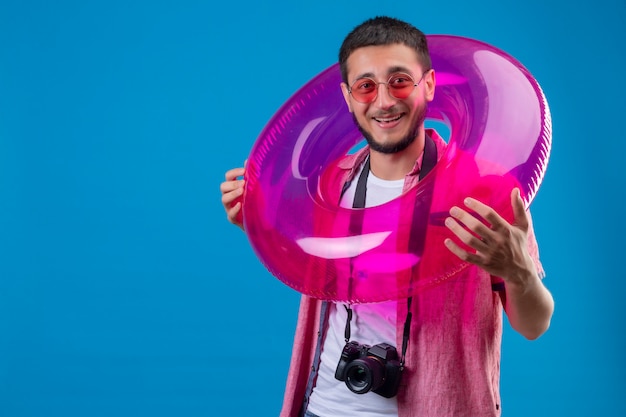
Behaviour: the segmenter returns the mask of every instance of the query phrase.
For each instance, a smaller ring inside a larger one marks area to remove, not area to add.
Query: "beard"
[[[405,136],[395,143],[385,144],[377,142],[371,133],[368,131],[358,122],[353,112],[352,115],[354,122],[365,139],[371,150],[384,154],[392,154],[400,152],[408,148],[417,138],[419,131],[425,120],[427,109],[426,105],[417,112],[412,127]]]

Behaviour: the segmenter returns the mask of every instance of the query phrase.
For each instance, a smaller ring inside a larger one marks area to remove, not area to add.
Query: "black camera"
[[[362,345],[354,341],[347,343],[343,349],[335,374],[335,378],[341,381],[345,381],[347,387],[354,393],[361,394],[371,391],[387,398],[392,398],[397,394],[402,374],[403,367],[399,360],[396,348],[386,343],[382,343],[372,346]]]

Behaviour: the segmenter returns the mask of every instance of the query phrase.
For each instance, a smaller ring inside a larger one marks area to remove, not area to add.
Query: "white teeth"
[[[396,121],[400,119],[401,117],[401,115],[393,118],[374,118],[377,122],[388,123]]]

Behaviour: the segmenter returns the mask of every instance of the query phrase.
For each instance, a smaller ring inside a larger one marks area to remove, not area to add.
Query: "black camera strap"
[[[424,154],[420,171],[419,176],[420,181],[433,169],[437,161],[437,150],[435,142],[426,133],[425,137]],[[353,204],[353,208],[365,208],[367,185],[367,180],[370,170],[370,160],[368,155],[357,183]],[[404,325],[403,332],[403,338],[400,363],[403,369],[405,362],[405,357],[408,346],[412,316],[411,309],[412,297],[407,298],[407,314]],[[351,329],[350,324],[352,319],[353,313],[350,305],[344,305],[347,312],[347,317],[344,335],[346,344],[350,341]],[[360,232],[363,217],[363,213],[359,210],[358,215],[354,215],[351,219],[350,228],[352,232]],[[412,232],[409,243],[409,248],[414,250],[419,248],[424,242],[417,242],[414,237],[416,234]],[[416,219],[417,210],[414,210],[414,214],[413,219],[414,227],[428,219]],[[342,192],[346,190],[350,183],[346,183]],[[350,279],[352,279],[352,273]]]

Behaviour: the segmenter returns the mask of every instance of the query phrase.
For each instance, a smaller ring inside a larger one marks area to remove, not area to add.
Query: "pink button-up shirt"
[[[492,417],[501,415],[501,404],[499,392],[500,354],[502,331],[502,306],[499,293],[493,289],[498,280],[479,268],[465,263],[455,275],[434,287],[413,296],[411,329],[404,373],[397,397],[399,417]],[[306,402],[316,370],[316,350],[320,347],[326,324],[324,302],[307,296],[302,296],[281,417],[297,417]],[[343,184],[352,178],[357,168],[364,160],[368,152],[366,148],[355,154],[347,156],[339,162],[331,180],[335,184],[337,202]],[[402,329],[407,312],[407,303],[398,302],[397,346],[402,346]],[[538,258],[537,244],[531,224],[529,235],[528,249],[535,262],[539,274],[543,277],[543,271]],[[421,156],[412,171],[405,178],[405,191],[417,183],[421,160]],[[437,145],[438,157],[443,154],[446,144],[434,131],[427,130]]]

